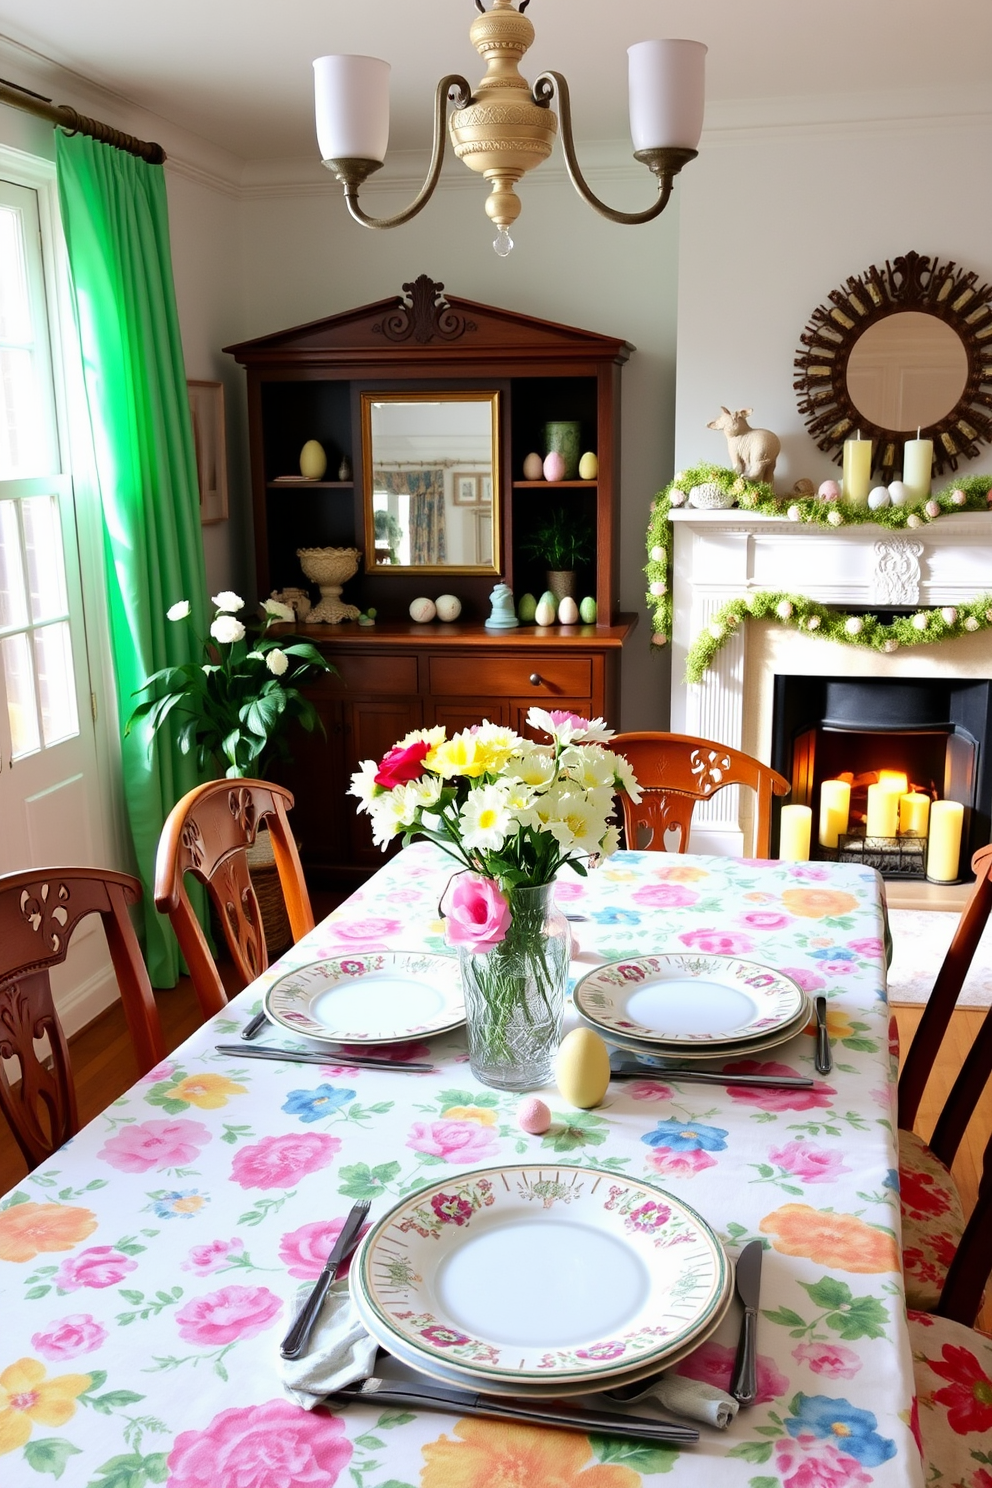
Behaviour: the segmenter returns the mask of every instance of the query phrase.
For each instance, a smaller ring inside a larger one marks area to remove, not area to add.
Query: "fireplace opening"
[[[771,764],[791,781],[790,803],[810,805],[813,813],[811,857],[867,862],[889,878],[926,878],[927,843],[910,825],[905,832],[889,823],[880,829],[878,814],[869,822],[869,787],[895,785],[896,793],[960,803],[963,808],[960,858],[955,881],[970,881],[970,857],[992,837],[992,774],[987,746],[992,728],[992,683],[986,680],[914,679],[784,676],[775,677]],[[848,822],[833,846],[821,843],[819,827],[823,783],[841,780],[850,786]],[[946,867],[932,877],[948,882]],[[900,821],[912,823],[911,809]],[[777,843],[777,821],[773,833],[773,851]]]

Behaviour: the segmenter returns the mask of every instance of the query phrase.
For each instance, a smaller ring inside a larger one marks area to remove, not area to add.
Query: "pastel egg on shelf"
[[[593,452],[589,451],[582,455],[579,464],[578,471],[580,479],[591,481],[598,477],[598,456]]]
[[[523,464],[523,479],[531,481],[537,481],[542,479],[544,474],[544,463],[541,455],[535,452],[531,452],[525,458]]]
[[[557,451],[553,450],[544,458],[543,469],[544,478],[549,482],[557,483],[565,478],[566,467],[564,457]]]
[[[579,617],[579,608],[574,598],[567,595],[561,599],[558,609],[558,622],[564,625],[572,625],[578,623]]]
[[[557,613],[557,601],[552,591],[545,591],[537,603],[534,617],[535,623],[539,626],[548,626],[554,624]]]
[[[321,480],[326,473],[328,461],[323,447],[315,438],[306,442],[302,448],[299,461],[301,475],[305,478],[311,480]]]

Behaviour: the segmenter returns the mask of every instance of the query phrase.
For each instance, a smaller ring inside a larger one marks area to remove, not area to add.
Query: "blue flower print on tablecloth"
[[[177,1218],[191,1219],[209,1202],[209,1197],[194,1189],[188,1190],[159,1191],[148,1195],[152,1201],[148,1207],[157,1217],[162,1219]]]
[[[896,1449],[894,1441],[877,1433],[877,1417],[871,1412],[855,1407],[845,1399],[799,1394],[792,1401],[791,1408],[794,1413],[783,1422],[791,1436],[799,1440],[807,1435],[830,1441],[846,1455],[854,1458],[865,1468],[877,1467],[895,1455]]]
[[[715,1165],[718,1160],[710,1154],[726,1149],[726,1129],[690,1120],[680,1121],[670,1118],[657,1123],[654,1129],[641,1137],[641,1141],[652,1149],[647,1158],[647,1165],[653,1172],[671,1177],[689,1178]]]
[[[283,1111],[296,1116],[304,1123],[313,1123],[328,1116],[355,1098],[356,1092],[350,1089],[338,1088],[328,1084],[323,1084],[312,1090],[297,1089],[289,1092],[287,1098],[282,1107]]]
[[[594,922],[605,925],[616,924],[637,925],[641,923],[642,916],[635,911],[616,907],[611,907],[606,909],[592,912],[591,918]]]
[[[810,958],[822,963],[824,972],[829,976],[845,975],[858,970],[857,963],[858,958],[854,950],[838,945],[824,946],[809,950]]]

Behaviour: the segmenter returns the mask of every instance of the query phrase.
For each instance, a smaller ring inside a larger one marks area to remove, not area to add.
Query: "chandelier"
[[[357,201],[362,183],[384,163],[389,131],[389,63],[374,57],[337,54],[314,61],[317,136],[324,164],[342,184],[348,211],[363,226],[380,229],[402,226],[420,212],[431,197],[439,179],[445,147],[447,101],[456,104],[448,125],[455,154],[492,185],[484,208],[497,229],[494,248],[504,258],[514,246],[509,231],[522,206],[514,188],[522,176],[550,156],[560,122],[550,105],[557,98],[561,117],[561,139],[568,174],[581,198],[615,224],[635,225],[656,219],[669,202],[676,174],[695,157],[702,126],[705,45],[687,40],[648,40],[629,47],[629,120],[635,156],[656,176],[659,194],[651,206],[641,212],[622,212],[598,200],[579,169],[573,138],[569,89],[564,76],[552,70],[539,75],[532,89],[518,68],[536,33],[524,12],[531,0],[493,0],[491,10],[475,0],[479,13],[470,29],[470,39],[488,68],[474,92],[464,76],[449,73],[438,82],[435,97],[432,158],[425,183],[409,208],[388,218],[372,218]]]

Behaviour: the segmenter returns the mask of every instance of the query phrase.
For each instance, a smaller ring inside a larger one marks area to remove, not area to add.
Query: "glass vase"
[[[458,947],[465,1000],[470,1061],[474,1076],[487,1086],[512,1091],[526,1091],[545,1085],[551,1077],[552,1064],[560,1039],[570,954],[569,924],[554,904],[554,884],[517,888],[507,891],[511,920],[504,939],[484,952]]]

